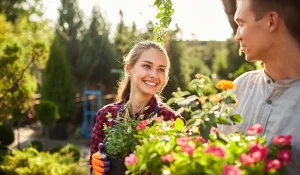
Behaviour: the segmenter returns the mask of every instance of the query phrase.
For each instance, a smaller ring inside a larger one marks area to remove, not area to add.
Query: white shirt
[[[234,92],[237,96],[238,104],[234,112],[241,115],[243,118],[243,123],[235,126],[226,126],[224,125],[220,126],[219,130],[224,133],[230,133],[239,130],[244,133],[249,127],[257,123],[261,124],[264,129],[262,134],[266,136],[268,145],[273,139],[275,135],[293,135],[292,146],[292,161],[289,166],[288,173],[290,175],[300,175],[300,77],[295,79],[275,82],[262,70],[257,70],[255,71],[251,71],[244,74],[237,78],[234,82],[237,88]]]

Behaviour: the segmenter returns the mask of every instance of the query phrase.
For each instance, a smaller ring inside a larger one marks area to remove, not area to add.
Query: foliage
[[[137,119],[131,116],[132,112],[131,113],[132,110],[130,106],[130,101],[128,101],[124,106],[124,111],[120,112],[117,113],[117,118],[113,121],[111,114],[109,112],[106,116],[109,122],[110,122],[108,127],[105,123],[104,125],[104,129],[106,138],[104,141],[105,147],[105,151],[107,154],[121,158],[123,158],[133,152],[134,149],[137,144],[137,138],[133,135],[137,134],[138,130],[139,130],[146,125],[151,123],[151,118],[152,114],[149,115],[148,119],[144,119],[144,116],[143,111],[147,109],[148,107],[143,108],[140,112],[139,117]]]
[[[83,20],[83,13],[80,9],[78,4],[78,0],[61,0],[61,7],[59,7],[58,12],[59,13],[58,22],[56,28],[56,35],[59,43],[64,47],[65,47],[66,57],[70,65],[72,73],[73,73],[75,77],[76,73],[81,66],[79,63],[80,54],[80,50],[81,50],[80,44],[82,40],[84,29],[85,31]]]
[[[38,120],[45,126],[49,126],[55,123],[59,118],[58,108],[56,104],[50,101],[46,100],[41,100],[39,105],[37,106],[36,111],[36,115]]]
[[[69,144],[65,146],[60,149],[58,153],[63,156],[66,155],[71,155],[74,161],[74,162],[78,162],[80,158],[80,157],[81,156],[80,149],[74,145],[70,144]]]
[[[260,132],[252,133],[255,135],[248,136],[238,133],[220,136],[215,127],[211,130],[208,142],[202,136],[193,136],[193,131],[185,132],[185,126],[177,120],[174,122],[156,122],[153,127],[147,127],[143,130],[139,131],[137,137],[142,141],[141,145],[137,146],[135,153],[125,158],[125,163],[128,169],[127,174],[139,174],[147,172],[154,174],[176,174],[180,175],[189,174],[206,174],[227,175],[232,174],[236,175],[243,174],[285,174],[286,167],[291,158],[291,153],[289,148],[291,141],[291,136],[284,137],[286,143],[281,146],[277,143],[278,139],[274,138],[273,143],[268,148],[265,144],[265,139],[258,136]],[[217,138],[222,136],[222,140]]]
[[[168,31],[168,27],[172,20],[172,16],[175,11],[172,6],[173,6],[173,4],[171,0],[155,0],[153,5],[157,7],[159,11],[157,15],[156,16],[157,19],[159,19],[159,22],[158,22],[153,30],[154,36],[152,39],[154,41],[159,42],[163,45],[165,44],[164,42],[164,38],[166,34]]]
[[[43,145],[41,141],[37,140],[35,140],[31,141],[28,145],[28,147],[32,147],[36,149],[36,150],[40,152],[43,151]]]
[[[0,145],[3,146],[7,146],[14,142],[14,134],[13,130],[11,126],[7,124],[0,124]]]
[[[86,170],[79,166],[74,161],[71,154],[61,155],[57,153],[53,154],[49,154],[48,152],[39,152],[33,148],[27,148],[23,150],[12,149],[12,155],[7,155],[3,157],[3,164],[0,165],[0,171],[4,172],[4,174],[14,175],[18,174],[19,175],[35,174],[44,175],[52,174],[51,175],[72,175],[86,174]]]
[[[75,101],[75,96],[76,90],[74,80],[68,63],[65,56],[64,47],[59,44],[56,39],[54,40],[50,51],[50,57],[47,63],[47,66],[43,73],[43,83],[41,97],[42,100],[47,100],[51,101],[57,105],[59,109],[60,121],[69,120],[74,117]]]
[[[128,53],[134,44],[137,40],[137,38],[133,36],[131,31],[135,31],[133,30],[130,31],[130,27],[126,26],[123,19],[123,13],[120,9],[119,13],[120,17],[120,21],[117,26],[117,33],[114,39],[115,44],[117,48],[117,51],[120,56],[120,60],[122,63],[122,58]],[[120,66],[122,66],[121,64]]]
[[[111,43],[109,39],[110,31],[109,32],[110,27],[103,15],[101,13],[100,9],[95,6],[92,11],[92,17],[90,25],[87,31],[84,33],[79,61],[78,75],[83,83],[84,83],[86,87],[88,83],[94,84],[100,82],[101,82],[109,89],[114,89],[116,80],[119,77],[115,78],[110,73],[111,69],[117,67],[117,57],[118,59],[117,51],[115,45]]]
[[[28,16],[23,16],[16,19],[14,23],[9,22],[3,15],[0,15],[0,27],[1,25],[0,34],[0,106],[2,110],[0,116],[0,123],[5,119],[12,118],[13,111],[18,111],[22,114],[26,113],[32,105],[32,99],[37,89],[39,70],[43,68],[48,58],[48,50],[47,43],[51,37],[51,33],[46,26],[47,22],[43,20],[32,22]]]
[[[149,172],[153,174],[217,174],[227,175],[232,174],[236,175],[243,174],[284,174],[287,165],[291,159],[291,151],[290,149],[292,136],[276,136],[271,145],[267,146],[265,138],[258,135],[264,130],[259,124],[252,126],[247,130],[247,136],[237,132],[233,134],[226,135],[219,133],[215,127],[218,124],[240,123],[243,119],[237,114],[231,115],[232,108],[236,103],[236,97],[229,91],[235,88],[235,85],[230,81],[223,80],[217,83],[216,87],[220,92],[216,94],[206,95],[205,90],[211,87],[211,80],[206,76],[200,75],[196,75],[196,79],[192,80],[190,84],[196,91],[196,95],[188,91],[183,91],[179,90],[173,94],[173,98],[169,99],[168,103],[176,103],[182,108],[177,111],[185,111],[189,112],[191,116],[186,125],[180,120],[164,122],[162,117],[155,120],[156,121],[152,127],[146,126],[138,132],[136,136],[139,140],[140,144],[136,146],[136,151],[125,158],[125,163],[128,169],[127,174],[139,174]]]

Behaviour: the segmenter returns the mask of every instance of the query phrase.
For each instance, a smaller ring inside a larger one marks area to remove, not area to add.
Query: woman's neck
[[[143,96],[142,96],[139,94],[137,94],[131,93],[129,97],[129,101],[130,99],[133,114],[135,114],[140,111],[140,110],[146,106],[152,97],[152,96],[147,97]]]

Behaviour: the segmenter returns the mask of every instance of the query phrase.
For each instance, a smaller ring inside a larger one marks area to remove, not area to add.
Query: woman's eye
[[[148,64],[144,65],[143,66],[143,67],[148,68],[150,68],[150,65],[146,65]]]
[[[161,69],[158,70],[161,72],[165,72],[165,70],[161,68]]]

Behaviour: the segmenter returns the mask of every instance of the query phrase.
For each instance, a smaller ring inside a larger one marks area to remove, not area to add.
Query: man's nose
[[[241,39],[239,30],[238,28],[235,36],[235,40],[238,42],[240,42]]]

